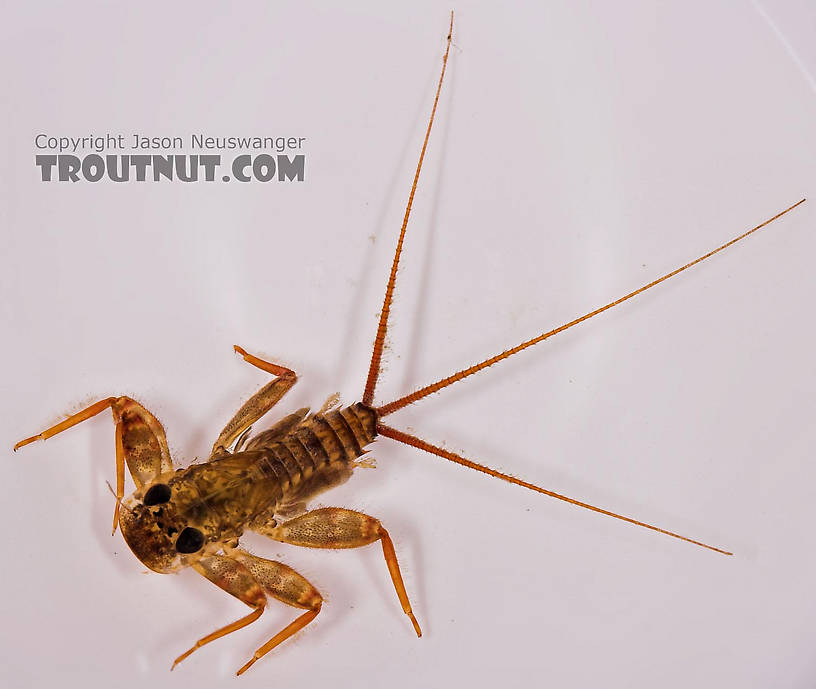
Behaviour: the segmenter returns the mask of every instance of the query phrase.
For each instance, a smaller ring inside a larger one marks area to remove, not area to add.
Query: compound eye
[[[171,497],[171,490],[169,486],[165,484],[155,484],[149,488],[144,497],[143,502],[145,506],[152,506],[165,503],[169,501]]]
[[[176,549],[179,553],[188,554],[195,553],[203,547],[205,539],[203,533],[197,529],[190,527],[185,527],[180,533],[176,542]]]

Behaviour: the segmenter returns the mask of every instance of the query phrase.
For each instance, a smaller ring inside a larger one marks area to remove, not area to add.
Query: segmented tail
[[[769,219],[708,253],[620,298],[552,330],[535,337],[501,353],[451,375],[390,403],[375,409],[381,418],[507,358],[620,304],[736,243],[803,203],[803,199]],[[441,457],[465,467],[568,503],[638,526],[726,555],[733,555],[730,552],[641,521],[583,502],[508,475],[434,445],[417,437],[378,422],[377,430],[381,435]]]
[[[387,285],[381,313],[374,342],[369,371],[362,399],[363,403],[370,406],[372,404],[381,364],[382,353],[384,346],[397,271],[415,193],[437,108],[447,64],[452,38],[454,12],[450,14],[450,24],[441,72],[430,116],[408,200]]]
[[[733,553],[678,534],[667,530],[569,497],[516,478],[465,458],[457,454],[431,444],[419,438],[383,424],[378,424],[378,433],[402,443],[441,457],[460,465],[502,480],[583,508],[638,526],[726,555],[733,555]]]
[[[762,223],[692,261],[607,304],[553,329],[384,405],[374,408],[372,404],[379,373],[398,267],[414,197],[438,103],[451,44],[453,25],[453,12],[451,12],[450,28],[440,76],[427,128],[404,216],[389,277],[374,343],[370,366],[362,400],[363,405],[373,408],[379,419],[390,414],[512,356],[532,346],[604,312],[632,298],[735,244],[803,203],[803,199]],[[730,552],[641,521],[586,503],[497,471],[427,442],[417,437],[378,422],[376,431],[381,435],[443,458],[465,467],[568,503],[726,555],[733,555]]]
[[[417,390],[399,399],[376,408],[380,417],[386,416],[423,398],[439,391],[463,379],[510,357],[532,346],[623,303],[649,289],[701,262],[719,252],[733,245],[802,204],[806,199],[801,200],[767,220],[731,240],[688,263],[625,295],[607,304],[554,329],[543,333],[518,345]]]

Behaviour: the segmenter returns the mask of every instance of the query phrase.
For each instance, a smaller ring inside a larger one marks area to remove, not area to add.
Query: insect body
[[[123,503],[125,511],[119,515],[123,535],[140,560],[157,572],[173,572],[183,565],[182,556],[212,550],[211,544],[236,541],[246,527],[262,531],[276,528],[274,516],[302,511],[306,502],[317,494],[348,479],[356,460],[374,438],[376,412],[358,404],[347,408],[309,416],[306,409],[285,418],[278,426],[253,438],[244,449],[233,453],[217,449],[210,462],[153,476],[143,489]],[[130,399],[121,398],[113,404],[122,421],[122,436],[127,458],[137,448],[134,427],[142,426],[146,412]],[[151,445],[158,438],[146,436]]]
[[[190,567],[252,608],[246,616],[204,637],[176,659],[176,664],[200,647],[259,619],[270,597],[302,611],[296,619],[261,646],[237,673],[242,674],[250,665],[316,618],[324,600],[315,587],[288,565],[251,554],[238,545],[245,531],[253,531],[279,542],[314,548],[353,548],[379,542],[400,604],[419,637],[421,630],[412,610],[389,534],[377,518],[345,508],[306,509],[312,497],[347,480],[357,466],[365,465],[365,453],[380,434],[527,489],[727,555],[727,551],[603,508],[597,507],[504,474],[385,424],[384,417],[626,301],[736,243],[803,202],[798,203],[712,251],[595,310],[391,402],[378,405],[374,401],[398,267],[412,205],[445,74],[451,41],[449,33],[439,81],[386,289],[362,401],[339,409],[330,401],[314,415],[305,408],[287,416],[267,430],[251,436],[251,429],[297,381],[295,371],[234,348],[247,362],[275,377],[238,410],[216,439],[207,462],[184,468],[174,468],[162,425],[146,408],[128,397],[111,397],[100,401],[39,434],[18,443],[15,449],[39,439],[46,439],[110,408],[116,424],[116,503],[112,529],[119,527],[132,551],[148,568],[163,574]],[[123,497],[126,465],[137,488],[129,498]]]
[[[238,673],[318,616],[323,598],[306,579],[284,564],[252,555],[238,547],[238,540],[245,530],[252,530],[282,542],[315,548],[353,548],[380,541],[390,574],[402,606],[420,637],[422,632],[411,609],[390,537],[377,519],[355,511],[330,507],[301,514],[312,497],[347,480],[361,457],[377,435],[377,410],[360,402],[338,410],[331,401],[313,416],[306,408],[285,417],[273,427],[249,439],[249,428],[296,383],[294,371],[259,359],[236,347],[248,362],[277,376],[238,411],[216,440],[208,462],[174,470],[162,426],[148,410],[129,397],[106,398],[38,435],[18,443],[15,449],[38,439],[46,439],[110,407],[116,422],[117,499],[113,523],[114,533],[118,525],[133,553],[154,572],[171,573],[189,566],[254,609],[249,615],[205,637],[176,660],[176,664],[199,647],[257,619],[265,607],[267,595],[307,611],[258,650]],[[125,463],[136,485],[136,493],[123,501]],[[279,523],[278,517],[301,515]]]

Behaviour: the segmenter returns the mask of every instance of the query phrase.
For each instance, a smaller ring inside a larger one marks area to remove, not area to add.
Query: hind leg
[[[277,541],[305,547],[333,549],[358,548],[380,540],[391,579],[404,612],[410,619],[418,637],[421,637],[421,629],[413,613],[401,574],[393,544],[387,531],[377,519],[359,512],[341,508],[324,508],[305,513],[301,516],[281,524],[267,527],[252,527],[257,531]]]
[[[248,662],[237,671],[239,676],[260,658],[315,619],[321,609],[323,600],[321,595],[311,583],[287,565],[255,556],[240,549],[228,549],[228,555],[216,555],[203,558],[192,566],[201,574],[221,588],[253,608],[252,612],[198,640],[193,646],[174,661],[173,668],[197,649],[219,638],[244,627],[258,619],[266,607],[266,595],[270,595],[283,603],[306,611],[259,648]]]

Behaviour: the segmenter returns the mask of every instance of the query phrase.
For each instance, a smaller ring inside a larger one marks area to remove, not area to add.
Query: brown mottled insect
[[[358,466],[365,465],[365,453],[380,434],[536,492],[727,555],[726,551],[634,519],[569,498],[486,467],[384,424],[384,417],[627,300],[727,248],[805,201],[800,202],[712,251],[618,299],[569,322],[387,404],[373,404],[398,267],[411,208],[443,81],[452,39],[449,33],[439,82],[389,276],[362,401],[340,409],[331,401],[314,415],[305,408],[287,416],[267,430],[250,437],[251,426],[267,413],[297,381],[291,369],[256,358],[239,347],[234,348],[247,362],[276,377],[239,409],[217,438],[207,462],[174,469],[162,425],[146,408],[128,397],[111,397],[100,401],[39,434],[18,443],[15,449],[38,439],[46,439],[110,408],[116,424],[116,502],[112,530],[119,526],[133,553],[149,568],[163,574],[190,567],[253,609],[248,615],[204,637],[174,661],[178,663],[199,647],[259,619],[270,596],[304,612],[259,648],[237,674],[314,620],[324,600],[314,586],[287,565],[250,554],[238,545],[244,531],[253,531],[277,541],[312,548],[356,548],[379,540],[398,599],[419,637],[420,627],[412,611],[389,534],[376,518],[347,509],[327,508],[308,511],[306,506],[316,495],[347,480]],[[125,464],[136,485],[136,492],[124,499]]]

